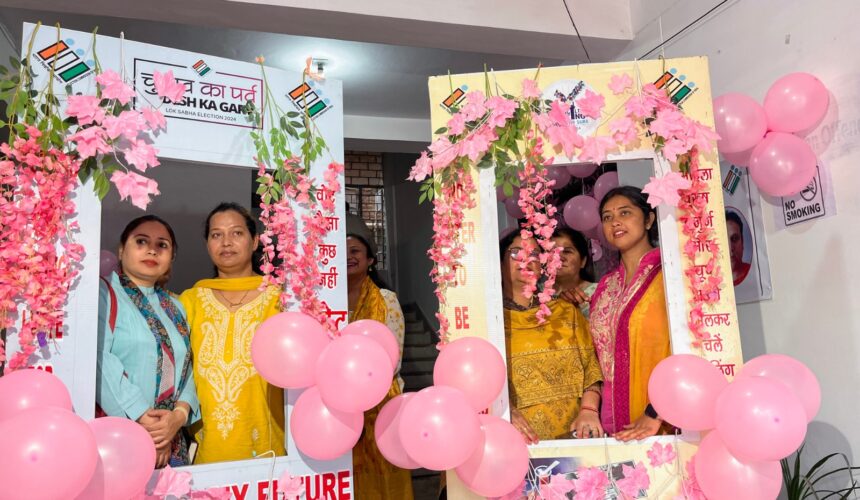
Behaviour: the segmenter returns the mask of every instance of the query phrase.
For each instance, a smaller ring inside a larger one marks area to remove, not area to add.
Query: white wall
[[[161,194],[154,199],[145,212],[131,205],[128,201],[120,201],[116,190],[112,189],[102,202],[102,217],[101,248],[116,251],[121,232],[129,221],[144,214],[157,214],[170,224],[176,234],[179,250],[167,288],[179,293],[192,286],[197,280],[212,277],[213,267],[207,253],[203,236],[205,219],[209,212],[221,201],[232,201],[250,209],[252,198],[252,170],[247,168],[190,163],[171,160],[162,160],[162,165],[147,171],[147,175],[158,182]]]
[[[714,96],[731,91],[744,92],[761,101],[771,83],[780,76],[799,70],[817,75],[831,91],[834,103],[824,123],[809,136],[821,159],[831,166],[839,215],[780,232],[774,230],[772,207],[766,204],[764,218],[774,290],[774,300],[739,306],[739,316],[745,359],[764,353],[786,353],[806,363],[818,376],[824,393],[821,411],[808,430],[809,459],[826,452],[843,451],[860,465],[860,428],[856,424],[860,409],[860,272],[855,256],[860,244],[860,205],[857,192],[860,187],[860,76],[860,30],[857,26],[860,4],[855,0],[741,0],[728,3],[686,34],[678,37],[664,49],[666,57],[708,55]],[[636,35],[633,42],[618,60],[635,59],[659,43],[660,18],[666,39],[718,2],[633,0],[631,8]]]

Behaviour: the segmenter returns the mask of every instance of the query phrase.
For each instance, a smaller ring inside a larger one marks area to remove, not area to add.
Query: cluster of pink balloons
[[[618,187],[619,183],[617,171],[603,173],[596,181],[593,190],[593,195],[578,195],[568,200],[563,207],[563,215],[565,223],[569,227],[582,232],[591,232],[599,229],[600,221],[600,216],[598,208],[600,201],[611,189]]]
[[[528,448],[520,433],[508,422],[496,416],[479,414],[487,409],[498,396],[504,387],[506,376],[505,364],[498,349],[486,340],[474,337],[465,337],[449,343],[441,350],[434,367],[434,385],[416,393],[408,393],[395,397],[382,408],[376,421],[375,436],[379,450],[387,460],[400,467],[411,469],[422,467],[439,471],[454,469],[465,485],[479,495],[490,497],[503,496],[518,487],[528,471]]]
[[[778,495],[782,480],[779,460],[796,451],[804,440],[808,422],[812,421],[820,406],[820,387],[814,374],[800,361],[785,355],[769,354],[755,358],[746,363],[733,382],[729,383],[719,368],[701,357],[682,354],[670,356],[656,366],[649,381],[649,398],[657,413],[672,425],[686,430],[709,431],[702,441],[695,457],[696,478],[704,494],[714,500],[745,498],[756,499],[773,499]]]
[[[307,388],[296,401],[290,420],[291,435],[300,451],[316,460],[332,460],[351,450],[359,440],[363,427],[364,413],[381,402],[390,388],[399,359],[399,346],[394,335],[386,325],[372,320],[362,320],[351,323],[343,329],[339,337],[331,339],[326,329],[314,318],[300,312],[284,312],[269,318],[258,327],[251,344],[251,357],[256,369],[264,379],[279,387],[291,389]]]
[[[825,116],[829,103],[829,92],[820,80],[808,73],[792,73],[782,77],[771,86],[766,95],[763,107],[751,97],[738,93],[723,94],[714,100],[716,130],[719,135],[718,149],[725,159],[738,166],[748,166],[753,180],[762,191],[773,196],[785,196],[799,193],[815,176],[816,158],[810,146],[800,137],[818,125]]]
[[[7,374],[0,379],[0,492],[1,500],[26,497],[33,500],[64,498],[94,500],[125,500],[142,494],[155,467],[156,453],[152,438],[142,426],[126,418],[106,417],[86,422],[73,412],[71,398],[65,385],[54,375],[38,369],[24,369]]]

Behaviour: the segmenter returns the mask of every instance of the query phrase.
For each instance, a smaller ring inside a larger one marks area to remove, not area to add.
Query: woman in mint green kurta
[[[152,215],[133,220],[122,234],[119,255],[121,271],[100,282],[99,305],[97,380],[97,404],[105,414],[135,420],[149,432],[156,446],[158,467],[188,464],[188,447],[180,428],[198,420],[199,405],[191,369],[191,358],[189,346],[189,332],[182,304],[159,285],[169,272],[176,250],[175,238],[169,224]]]

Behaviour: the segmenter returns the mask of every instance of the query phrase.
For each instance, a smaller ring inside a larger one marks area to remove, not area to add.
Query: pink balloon
[[[798,193],[814,179],[817,161],[815,154],[807,143],[802,139],[789,133],[773,132],[768,134],[754,149],[750,158],[749,171],[753,180],[761,191],[772,196],[786,196]]]
[[[743,463],[731,455],[718,433],[711,432],[702,439],[694,458],[695,476],[699,486],[706,497],[711,500],[768,499],[775,499],[779,493],[782,483],[781,465],[777,461]]]
[[[763,107],[751,97],[740,93],[728,93],[715,98],[713,103],[714,111],[715,129],[720,138],[717,142],[718,150],[722,153],[736,153],[751,149],[763,138],[767,130],[767,117]]]
[[[72,403],[69,392],[64,384],[57,376],[39,369],[23,369],[10,372],[0,378],[0,421],[1,421],[27,409],[49,407],[57,407],[72,411]]]
[[[377,446],[381,453],[389,462],[398,467],[406,469],[415,469],[421,467],[407,453],[401,442],[399,428],[404,407],[416,393],[404,393],[388,401],[381,409],[375,423],[374,434]]]
[[[571,176],[565,168],[561,166],[548,166],[546,169],[546,179],[555,181],[555,183],[552,187],[553,190],[558,190],[567,186],[571,179]]]
[[[155,467],[156,451],[152,437],[141,425],[129,419],[114,417],[105,417],[92,420],[88,424],[96,439],[99,456],[97,468],[85,490],[78,496],[79,500],[127,500],[143,493]]]
[[[363,430],[364,416],[362,412],[352,413],[342,412],[328,407],[324,404],[316,387],[310,387],[303,392],[297,400],[289,419],[291,435],[300,451],[309,457],[319,460],[332,460],[350,451],[358,441]]]
[[[618,175],[616,171],[603,173],[596,181],[593,190],[593,198],[599,202],[602,200],[609,191],[619,186]]]
[[[74,498],[86,488],[96,469],[99,456],[95,437],[86,422],[69,410],[56,407],[41,407],[24,410],[0,422],[0,500],[23,498],[22,494],[29,500],[50,500],[64,498]]]
[[[571,164],[566,166],[568,173],[573,176],[579,178],[585,178],[591,176],[595,172],[598,167],[598,164],[588,163],[581,164]]]
[[[816,77],[808,73],[798,72],[785,75],[776,81],[770,88],[765,97],[764,106],[767,116],[769,130],[783,132],[797,132],[809,129],[825,117],[829,103],[829,93],[823,83]]]
[[[517,191],[512,196],[507,198],[504,202],[505,207],[507,212],[512,218],[517,219],[523,218],[525,215],[521,209],[518,204],[519,198],[519,191]]]
[[[521,434],[508,422],[496,416],[478,415],[485,443],[480,447],[462,464],[455,469],[458,476],[470,489],[479,495],[487,497],[497,497],[507,494],[521,484],[529,469],[529,452]]]
[[[456,388],[462,391],[477,412],[485,410],[498,396],[503,389],[506,378],[506,367],[501,354],[495,346],[486,340],[478,337],[464,337],[449,343],[439,353],[434,366],[433,378],[435,386],[447,386]]]
[[[101,277],[107,277],[111,275],[111,273],[119,271],[118,257],[113,252],[106,250],[101,250],[100,255],[100,271],[99,273]]]
[[[751,376],[759,376],[782,382],[798,396],[804,408],[807,422],[811,422],[819,411],[821,400],[821,389],[816,376],[805,364],[789,356],[778,354],[767,354],[755,358],[745,363],[738,377],[743,378]]]
[[[753,149],[752,147],[751,149],[735,153],[720,152],[724,160],[730,163],[735,166],[740,167],[749,167],[750,159]]]
[[[384,324],[374,320],[358,320],[347,325],[342,331],[342,335],[360,335],[371,339],[378,343],[383,348],[390,359],[392,364],[392,369],[396,369],[400,361],[400,346],[393,332]]]
[[[763,377],[749,376],[734,380],[718,397],[715,411],[716,429],[732,454],[743,462],[772,461],[782,459],[797,450],[802,443],[807,431],[806,414],[802,404],[795,394],[782,382]]]
[[[463,464],[482,443],[482,436],[478,416],[466,397],[460,390],[444,386],[432,386],[418,392],[405,406],[402,413],[399,430],[402,444],[409,456],[424,468],[441,471],[451,469]]]
[[[317,360],[325,347],[330,343],[327,331],[317,320],[305,314],[297,312],[283,312],[269,318],[260,325],[255,333],[251,343],[251,355],[255,368],[265,380],[278,387],[296,389],[310,386],[315,383],[314,372]]]
[[[579,231],[587,231],[596,227],[600,222],[598,211],[599,207],[597,200],[590,196],[584,195],[578,195],[567,201],[563,209],[564,219],[568,226]]]
[[[359,335],[348,335],[337,338],[329,344],[318,358],[315,371],[317,385],[321,398],[329,408],[348,413],[363,412],[376,406],[387,394],[391,386],[394,375],[394,369],[384,348],[377,342],[367,337]]]
[[[648,395],[652,405],[660,417],[675,426],[687,430],[700,431],[715,428],[714,413],[718,396],[729,385],[722,372],[710,362],[698,356],[687,354],[676,354],[668,357],[659,362],[652,372],[648,386]]]

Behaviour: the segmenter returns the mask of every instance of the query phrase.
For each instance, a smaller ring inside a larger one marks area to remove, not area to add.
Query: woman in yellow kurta
[[[349,322],[367,319],[374,320],[387,325],[397,337],[402,357],[405,328],[403,315],[395,293],[382,287],[382,283],[373,267],[375,263],[375,246],[372,235],[369,230],[359,218],[353,217],[347,221],[347,265]],[[400,371],[398,366],[388,394],[379,405],[365,412],[363,434],[353,450],[354,488],[354,497],[358,499],[413,499],[410,471],[393,466],[379,453],[374,436],[375,422],[380,410],[385,403],[401,393],[402,383],[396,373]]]
[[[515,231],[500,241],[507,358],[512,423],[531,444],[541,440],[571,438],[574,431],[576,437],[602,437],[599,414],[601,373],[588,330],[588,322],[578,308],[563,300],[555,300],[549,303],[551,314],[544,324],[538,324],[535,297],[527,298],[523,292],[527,281],[520,269],[520,263],[525,257],[521,239]],[[538,272],[536,263],[531,272]]]
[[[194,464],[249,459],[273,452],[277,455],[285,455],[283,391],[267,383],[257,372],[251,359],[250,344],[258,325],[267,318],[279,312],[277,288],[271,287],[261,292],[262,277],[254,273],[251,262],[258,240],[255,222],[245,208],[233,203],[221,203],[207,217],[205,230],[208,252],[217,270],[217,278],[201,280],[179,297],[186,310],[191,331],[191,345],[194,357],[194,377],[200,402],[201,424],[194,436],[199,446]]]
[[[663,359],[671,355],[669,330],[660,253],[654,246],[653,237],[650,233],[654,228],[656,215],[638,188],[624,186],[612,190],[601,200],[600,209],[604,234],[608,242],[621,252],[621,264],[602,278],[591,300],[591,331],[604,376],[603,404],[601,418],[605,431],[621,441],[645,438],[661,432],[662,422],[648,401],[648,383],[654,367]]]

